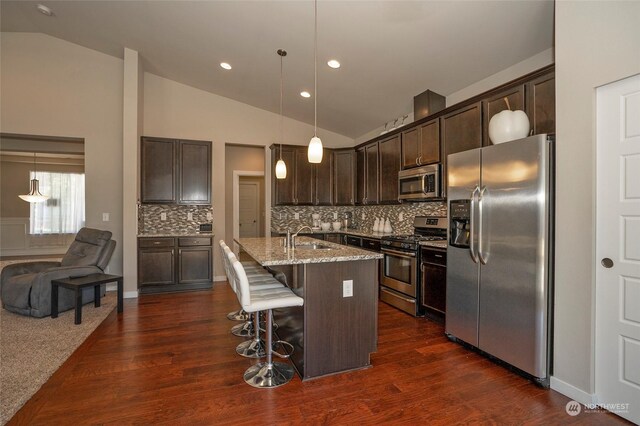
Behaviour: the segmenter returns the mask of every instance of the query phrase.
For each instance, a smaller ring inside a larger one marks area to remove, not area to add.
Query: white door
[[[243,238],[250,237],[258,237],[259,213],[259,184],[256,182],[239,182],[239,237]]]
[[[640,423],[640,74],[597,89],[597,194],[596,269],[596,393],[599,404],[621,404],[604,406],[611,411],[635,423]]]

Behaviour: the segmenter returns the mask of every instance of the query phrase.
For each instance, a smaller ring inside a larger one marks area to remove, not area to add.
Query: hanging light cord
[[[283,130],[283,55],[280,55],[281,61],[280,59],[281,64],[280,69],[280,160],[282,160],[282,152]]]
[[[314,136],[317,137],[317,0],[314,0]]]

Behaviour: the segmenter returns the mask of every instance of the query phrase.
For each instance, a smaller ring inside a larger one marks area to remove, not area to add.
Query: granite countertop
[[[299,235],[312,234],[346,234],[350,235],[370,238],[379,239],[385,236],[402,235],[404,233],[398,233],[394,232],[390,233],[381,233],[377,232],[365,231],[353,229],[341,229],[337,231],[331,230],[323,231],[325,230],[317,230],[309,231],[307,227],[302,233],[301,231]],[[287,230],[285,229],[271,229],[275,233],[286,234]],[[292,234],[294,233],[292,230]]]
[[[325,241],[320,242],[316,239],[301,236],[296,239],[298,244],[318,244],[331,247],[330,249],[312,249],[301,247],[287,249],[282,246],[282,238],[278,237],[272,238],[268,237],[264,238],[242,238],[235,240],[251,257],[263,266],[287,265],[296,264],[337,262],[379,259],[383,258],[382,254],[369,251],[357,248],[333,243]]]
[[[447,249],[447,241],[422,241],[418,243],[421,246],[437,248],[443,249]]]
[[[172,233],[152,233],[138,234],[137,237],[142,238],[151,238],[156,237],[154,238],[165,237],[212,237],[215,235],[212,233],[196,233],[198,232],[182,233],[174,232]]]

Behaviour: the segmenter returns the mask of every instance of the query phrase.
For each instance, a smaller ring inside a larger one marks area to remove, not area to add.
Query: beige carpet
[[[55,320],[50,317],[40,318],[33,318],[17,315],[0,308],[0,423],[5,424],[31,397],[98,326],[115,307],[117,302],[115,292],[108,292],[101,302],[101,307],[95,308],[92,303],[83,306],[81,325],[74,325],[74,309],[62,313]]]

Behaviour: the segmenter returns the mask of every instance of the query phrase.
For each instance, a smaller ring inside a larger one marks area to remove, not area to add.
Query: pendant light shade
[[[283,57],[287,55],[286,51],[282,49],[278,49],[277,53],[280,57],[280,123],[280,157],[276,164],[275,170],[275,174],[277,179],[285,179],[287,175],[286,165],[282,158],[283,125]]]
[[[308,161],[311,163],[321,163],[323,155],[323,148],[321,140],[317,135],[317,58],[317,0],[315,0],[314,3],[314,135],[311,139],[308,146]]]
[[[18,197],[27,202],[31,203],[35,203],[42,202],[46,201],[49,197],[41,194],[39,190],[39,180],[35,178],[30,180],[30,189],[28,194],[22,195]],[[34,175],[36,172],[36,153],[34,153]]]
[[[321,139],[316,136],[314,136],[310,141],[308,148],[308,161],[311,163],[321,163],[323,156],[323,148],[322,144]]]
[[[281,159],[279,159],[276,164],[275,169],[276,178],[279,179],[285,179],[287,175],[287,171],[285,162]]]

